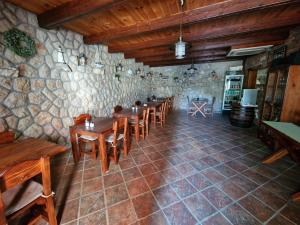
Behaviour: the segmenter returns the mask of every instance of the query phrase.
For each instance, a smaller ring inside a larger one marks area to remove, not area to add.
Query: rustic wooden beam
[[[192,58],[196,59],[200,57],[220,56],[226,56],[229,51],[229,49],[217,49],[213,50],[203,51],[197,51],[191,52],[185,56],[187,57],[185,58]],[[174,52],[170,53],[172,54],[165,54],[158,56],[139,57],[135,57],[136,61],[140,62],[153,61],[174,60],[176,60]]]
[[[96,12],[104,11],[116,6],[124,3],[127,0],[72,0],[61,5],[43,13],[38,16],[38,21],[40,26],[44,28],[49,29],[57,27],[62,25],[70,21],[87,15]]]
[[[206,41],[195,42],[191,43],[192,45],[191,49],[188,50],[188,52],[201,51],[205,51],[213,49],[228,48],[235,45],[261,45],[259,46],[266,45],[277,45],[282,44],[289,34],[288,29],[282,30],[277,30],[266,32],[259,32],[248,34],[236,35],[238,36],[206,40]],[[159,56],[165,54],[174,54],[174,50],[171,50],[169,45],[165,45],[167,46],[163,46],[141,49],[129,52],[124,54],[126,58],[132,58],[154,56]]]
[[[148,21],[141,22],[130,26],[120,27],[103,32],[91,35],[84,37],[85,43],[90,44],[101,43],[106,42],[110,40],[124,37],[163,29],[176,26],[182,21],[183,25],[202,22],[211,19],[221,18],[226,16],[248,12],[273,7],[289,4],[296,2],[298,2],[294,0],[229,0],[221,2],[192,10],[184,11],[183,13],[179,13],[166,17]]]
[[[296,4],[292,6],[274,9],[271,11],[262,11],[253,13],[245,14],[242,17],[238,16],[232,16],[219,20],[207,21],[206,23],[196,24],[186,29],[183,30],[183,35],[184,41],[190,42],[224,37],[254,32],[263,31],[268,32],[268,30],[290,26],[295,26],[300,24],[300,4]],[[129,45],[129,40],[109,42],[110,51],[117,52],[126,52],[146,48],[166,45],[170,44],[171,45],[177,41],[178,37],[178,32],[161,31],[159,37],[156,36],[152,37],[147,37],[146,41],[140,41],[143,37],[143,36],[135,41],[131,41]]]
[[[160,62],[149,62],[145,63],[145,65],[149,65],[151,67],[160,67],[169,66],[184,65],[188,65],[192,63],[192,60],[188,60],[190,61],[179,61],[181,62],[175,61],[167,61],[159,63]],[[193,63],[197,64],[208,63],[220,62],[231,61],[243,60],[243,58],[228,58],[222,57],[224,58],[219,57],[221,58],[209,59],[205,59],[193,61]]]

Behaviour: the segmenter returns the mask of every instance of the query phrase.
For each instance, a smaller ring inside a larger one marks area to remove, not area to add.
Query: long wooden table
[[[113,132],[113,121],[115,121],[111,118],[97,118],[93,120],[94,124],[94,128],[86,127],[84,123],[79,125],[74,125],[70,127],[70,137],[72,148],[73,157],[75,162],[78,162],[80,157],[79,156],[78,144],[77,137],[79,135],[86,135],[99,138],[98,139],[98,149],[102,167],[102,171],[105,172],[108,170],[108,164],[106,150],[106,146],[105,137]]]
[[[58,145],[54,143],[49,142],[45,140],[29,138],[24,140],[13,142],[14,143],[2,144],[0,146],[0,171],[2,171],[9,167],[14,166],[20,163],[31,160],[37,160],[43,157],[52,157],[67,150],[67,146]]]
[[[135,123],[135,139],[137,144],[139,141],[139,135],[140,137],[139,130],[139,120],[142,116],[144,108],[139,106],[137,109],[128,108],[122,109],[122,110],[118,112],[114,112],[113,115],[114,118],[119,118],[126,117],[130,120],[133,120]]]
[[[292,123],[283,122],[263,121],[263,126],[265,126],[269,131],[275,142],[275,148],[276,148],[280,149],[275,152],[262,161],[263,163],[268,164],[272,163],[285,156],[289,154],[290,154],[293,159],[297,162],[299,163],[300,161],[297,150],[298,152],[300,149],[300,126],[298,126]],[[292,196],[293,200],[298,201],[300,201],[300,191]]]

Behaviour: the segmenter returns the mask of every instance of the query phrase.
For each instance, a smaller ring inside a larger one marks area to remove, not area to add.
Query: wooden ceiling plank
[[[230,0],[222,2],[191,10],[187,11],[186,10],[183,14],[179,13],[162,18],[157,19],[149,21],[148,20],[144,21],[146,22],[134,24],[136,25],[122,27],[108,31],[95,34],[84,37],[85,44],[103,43],[113,39],[121,38],[125,36],[129,36],[152,31],[164,29],[176,26],[180,23],[182,16],[183,25],[194,23],[198,22],[197,23],[211,19],[221,18],[226,16],[248,12],[278,6],[295,3],[299,0]]]
[[[77,19],[86,15],[96,12],[108,10],[111,8],[124,3],[129,0],[103,0],[99,1],[91,0],[73,0],[63,4],[59,6],[45,12],[39,15],[38,16],[39,25],[44,28],[49,29],[57,27],[62,25],[72,20]]]

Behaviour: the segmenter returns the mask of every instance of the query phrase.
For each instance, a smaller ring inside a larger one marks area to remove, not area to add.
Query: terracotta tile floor
[[[246,129],[231,127],[226,117],[188,119],[185,113],[174,113],[168,117],[167,125],[163,128],[151,129],[150,134],[145,141],[133,145],[130,154],[125,160],[122,156],[118,165],[111,163],[110,170],[106,175],[101,173],[99,161],[92,160],[88,156],[75,166],[70,153],[58,157],[52,161],[52,172],[56,194],[56,207],[60,224],[80,224],[89,225],[104,224],[109,225],[122,224],[161,225],[165,224],[184,225],[200,224],[207,225],[225,225],[280,224],[285,225],[294,224],[300,224],[300,204],[292,203],[289,198],[291,194],[300,189],[300,168],[287,158],[268,166],[260,164],[260,160],[271,152],[256,138],[256,128]]]

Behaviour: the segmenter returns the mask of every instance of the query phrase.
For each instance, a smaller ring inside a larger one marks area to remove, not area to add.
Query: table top
[[[125,108],[118,112],[114,112],[113,115],[115,117],[124,117],[131,118],[138,117],[142,116],[144,108],[139,106],[138,108],[137,106],[137,110],[132,110],[132,108]]]
[[[96,133],[98,134],[106,132],[112,129],[114,119],[112,118],[98,117],[94,119],[93,118],[94,127],[92,128],[90,127],[86,127],[84,123],[78,125],[74,125],[69,128],[71,129],[76,129],[76,131],[84,131],[92,133]]]
[[[299,143],[300,143],[300,126],[298,126],[292,123],[284,122],[265,121],[263,121],[263,122],[263,123],[276,130],[290,138],[295,141]]]
[[[159,101],[155,102],[148,102],[144,104],[148,104],[147,105],[146,107],[153,108],[155,107],[156,108],[162,105],[163,102],[162,101]]]
[[[8,167],[13,166],[17,164],[25,161],[41,159],[39,158],[44,157],[52,157],[67,150],[67,147],[53,143],[40,139],[29,138],[24,140],[18,141],[12,143],[0,145],[0,171],[1,171]]]

